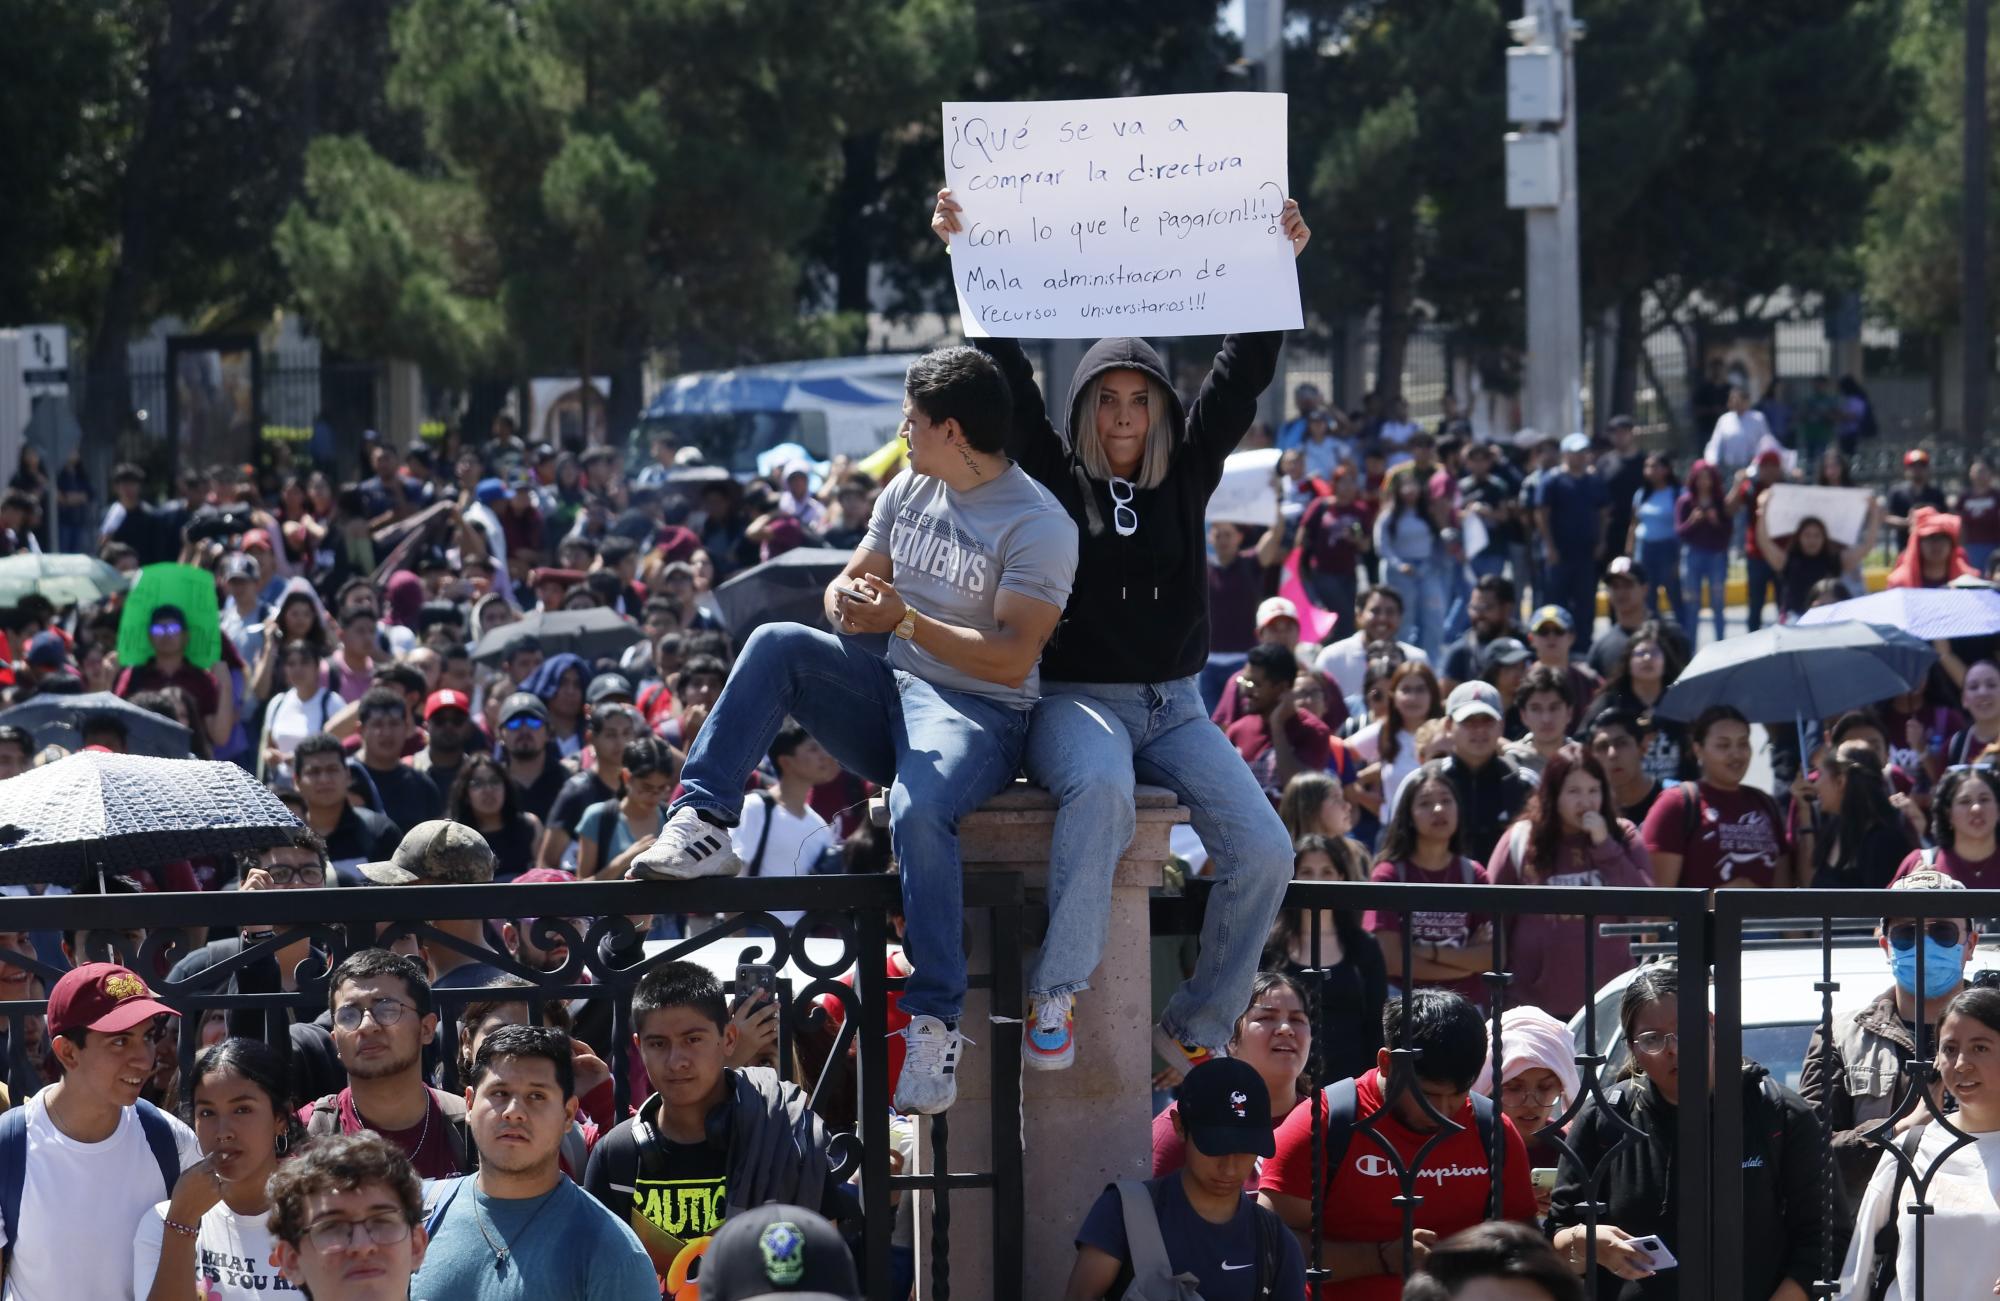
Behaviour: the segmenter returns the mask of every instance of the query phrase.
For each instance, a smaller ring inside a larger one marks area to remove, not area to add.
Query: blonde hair
[[[1136,488],[1147,489],[1157,487],[1166,477],[1173,451],[1174,432],[1172,414],[1173,397],[1157,379],[1143,371],[1138,372],[1146,377],[1149,419],[1144,449],[1138,471],[1129,478]],[[1094,479],[1107,481],[1114,477],[1096,433],[1095,416],[1103,377],[1101,373],[1087,381],[1079,395],[1072,417],[1071,435],[1079,458],[1087,474]],[[1133,367],[1114,367],[1110,369],[1138,369]]]

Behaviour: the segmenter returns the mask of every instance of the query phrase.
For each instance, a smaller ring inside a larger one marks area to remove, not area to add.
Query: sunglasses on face
[[[504,729],[511,732],[524,730],[537,731],[543,729],[543,723],[540,718],[533,716],[519,716],[509,720],[503,725]]]
[[[1933,944],[1947,948],[1956,948],[1962,943],[1962,929],[1958,922],[1940,918],[1924,924],[1922,928],[1923,933]],[[1919,928],[1916,923],[1907,922],[1888,927],[1886,934],[1892,949],[1907,952],[1915,947]]]
[[[168,637],[180,635],[186,630],[184,624],[174,621],[164,621],[151,624],[149,628],[150,635],[157,637]]]

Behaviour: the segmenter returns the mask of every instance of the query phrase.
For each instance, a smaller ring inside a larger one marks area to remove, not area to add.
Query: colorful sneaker
[[[731,844],[727,831],[703,819],[692,806],[682,808],[671,815],[651,846],[634,859],[626,874],[628,879],[661,880],[683,880],[706,876],[733,876],[741,870],[741,863]]]
[[[1074,1030],[1074,995],[1069,992],[1045,997],[1034,1004],[1025,1037],[1023,1062],[1026,1068],[1049,1071],[1065,1069],[1073,1065],[1076,1048]]]
[[[893,1099],[894,1110],[906,1114],[937,1114],[946,1111],[956,1099],[955,1070],[962,1042],[959,1030],[929,1015],[916,1015],[902,1033],[906,1041],[906,1054]]]
[[[1152,1044],[1155,1052],[1168,1067],[1184,1076],[1196,1066],[1212,1058],[1227,1055],[1221,1052],[1178,1040],[1162,1026],[1156,1024],[1153,1031]]]

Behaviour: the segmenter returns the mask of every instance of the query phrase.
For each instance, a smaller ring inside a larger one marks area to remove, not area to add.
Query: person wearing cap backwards
[[[140,1099],[155,1068],[157,1047],[173,1009],[158,1001],[142,979],[124,966],[100,962],[74,967],[51,990],[46,1013],[50,1048],[63,1077],[0,1118],[0,1262],[7,1301],[116,1301],[133,1297],[132,1241],[143,1216],[170,1194],[181,1172],[202,1158],[198,1141],[189,1127]]]
[[[549,811],[571,773],[556,756],[550,741],[549,713],[542,700],[531,692],[515,691],[502,702],[499,715],[500,739],[510,778],[522,789],[522,807],[547,825]]]
[[[1923,970],[1925,1056],[1936,1056],[1939,1025],[1948,1004],[1965,987],[1964,968],[1974,958],[1979,936],[1972,919],[1886,917],[1880,920],[1874,938],[1892,970],[1892,984],[1871,1003],[1835,1016],[1831,1045],[1817,1025],[1804,1059],[1798,1092],[1827,1118],[1833,1150],[1851,1205],[1857,1204],[1882,1155],[1882,1145],[1865,1136],[1893,1115],[1906,1089],[1905,1065],[1916,1055],[1918,967]],[[1940,872],[1921,868],[1890,884],[1890,891],[1964,891],[1966,885]],[[1934,1117],[1921,1103],[1894,1125],[1897,1137]],[[1942,1101],[1933,1088],[1933,1102]]]
[[[1932,478],[1931,454],[1921,448],[1912,448],[1903,455],[1904,478],[1890,489],[1886,496],[1882,524],[1889,529],[1892,549],[1900,551],[1905,547],[1916,508],[1927,507],[1943,513],[1947,508],[1946,493]]]
[[[1445,710],[1451,726],[1452,756],[1439,762],[1440,773],[1452,784],[1458,803],[1460,853],[1481,864],[1490,858],[1502,832],[1518,818],[1537,787],[1535,775],[1501,752],[1504,712],[1498,690],[1487,682],[1475,681],[1461,684],[1447,698]],[[1394,810],[1426,774],[1422,768],[1404,778],[1390,807]]]
[[[823,1217],[804,1207],[772,1202],[731,1218],[713,1237],[702,1260],[699,1291],[704,1301],[862,1301],[853,1258],[838,1230]]]
[[[1203,536],[1207,508],[1228,457],[1256,420],[1258,399],[1275,374],[1282,332],[1228,334],[1192,403],[1183,404],[1159,355],[1141,338],[1106,338],[1091,346],[1076,369],[1056,425],[1024,351],[1010,339],[975,339],[1005,373],[1016,410],[1006,447],[1024,469],[1054,493],[1080,529],[1075,593],[1047,660],[1048,696],[1037,709],[1025,757],[1026,774],[1061,800],[1053,831],[1049,930],[1031,978],[1026,1063],[1037,1069],[1065,1069],[1075,1058],[1074,1003],[1103,955],[1114,866],[1134,832],[1134,779],[1166,785],[1191,811],[1192,825],[1212,854],[1213,879],[1196,970],[1161,1011],[1153,1043],[1168,1068],[1181,1073],[1228,1043],[1292,869],[1291,839],[1257,783],[1206,718],[1199,683],[1222,612],[1215,609]],[[1311,234],[1295,200],[1284,200],[1271,238],[1302,254]],[[965,230],[960,202],[941,191],[930,224],[947,246]]]
[[[1649,576],[1643,565],[1628,556],[1615,556],[1606,568],[1605,582],[1611,625],[1591,646],[1588,656],[1589,667],[1605,682],[1615,677],[1629,640],[1651,621],[1664,644],[1671,649],[1680,664],[1686,664],[1693,654],[1690,634],[1679,625],[1648,608]]]
[[[1561,441],[1562,469],[1542,478],[1537,522],[1543,548],[1546,599],[1568,609],[1574,620],[1580,648],[1589,650],[1594,625],[1598,566],[1603,560],[1602,546],[1609,499],[1604,480],[1591,471],[1592,442],[1587,434],[1571,433]]]
[[[1267,1087],[1258,1072],[1245,1061],[1215,1057],[1192,1068],[1180,1086],[1173,1129],[1184,1142],[1184,1165],[1176,1172],[1146,1181],[1124,1180],[1107,1187],[1090,1209],[1076,1235],[1077,1255],[1063,1301],[1090,1301],[1122,1297],[1135,1285],[1146,1297],[1170,1295],[1175,1276],[1193,1276],[1204,1301],[1250,1301],[1254,1298],[1304,1298],[1304,1258],[1296,1238],[1243,1188],[1256,1172],[1258,1157],[1271,1158],[1275,1151]],[[1127,1232],[1136,1223],[1139,1241]]]

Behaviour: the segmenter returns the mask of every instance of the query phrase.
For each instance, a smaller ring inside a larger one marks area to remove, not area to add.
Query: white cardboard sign
[[[1193,335],[1301,328],[1302,314],[1293,252],[1279,222],[1288,187],[1286,98],[1283,94],[1219,93],[1087,100],[998,103],[945,102],[942,109],[945,172],[965,229],[952,238],[952,268],[964,334],[975,337],[1078,338]]]
[[[1861,488],[1830,487],[1782,483],[1770,488],[1765,509],[1765,526],[1772,538],[1785,538],[1796,533],[1800,523],[1807,518],[1816,518],[1825,526],[1829,538],[1838,545],[1850,546],[1858,542],[1865,527],[1872,496],[1869,490]]]
[[[1244,525],[1269,526],[1277,514],[1277,501],[1273,483],[1280,454],[1275,448],[1231,453],[1226,459],[1220,481],[1208,501],[1205,517],[1208,522],[1227,521]]]

